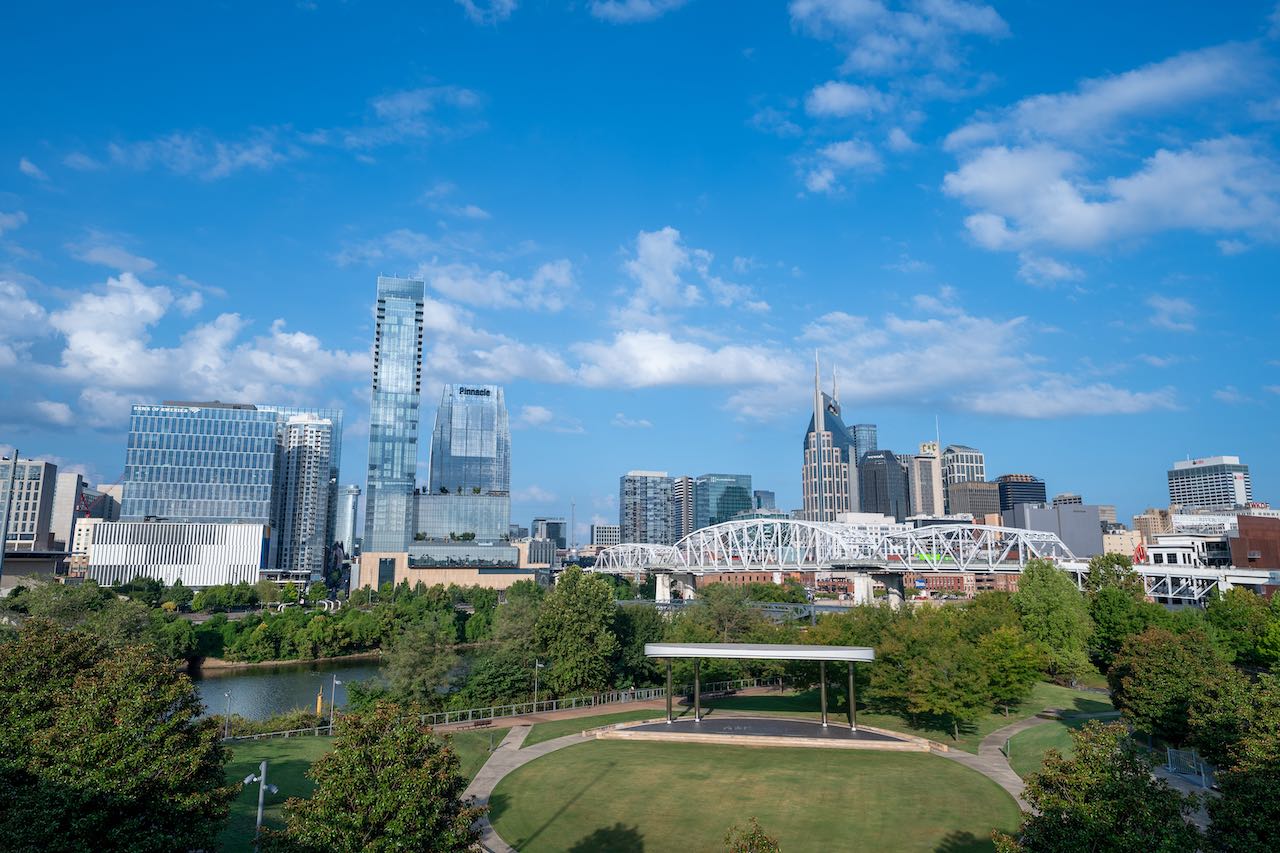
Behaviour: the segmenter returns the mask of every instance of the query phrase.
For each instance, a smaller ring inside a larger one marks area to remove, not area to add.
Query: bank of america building
[[[259,573],[275,580],[305,583],[323,572],[334,534],[342,424],[342,411],[210,402],[135,405],[131,412],[120,523],[96,526],[89,561],[89,576],[103,583],[119,583],[137,576],[150,576],[171,583],[179,578],[190,587],[258,580]]]

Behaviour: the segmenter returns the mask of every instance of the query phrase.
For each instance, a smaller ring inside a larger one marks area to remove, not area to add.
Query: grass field
[[[332,737],[308,737],[276,738],[242,742],[232,746],[232,760],[227,764],[226,777],[230,783],[238,783],[251,773],[256,774],[262,760],[268,760],[267,781],[280,789],[278,794],[267,794],[264,812],[264,826],[282,827],[281,806],[291,796],[308,797],[314,785],[304,775],[312,763],[331,748]],[[228,823],[219,840],[219,848],[224,851],[252,851],[255,828],[258,788],[256,783],[245,787],[233,802]]]
[[[959,740],[954,739],[949,727],[941,723],[933,725],[922,721],[918,726],[896,716],[877,714],[859,710],[858,721],[865,724],[928,738],[975,754],[983,737],[1012,722],[1050,708],[1056,708],[1070,714],[1100,713],[1112,710],[1112,705],[1106,696],[1042,682],[1035,685],[1031,695],[1026,701],[1012,708],[1007,718],[1001,713],[986,714],[971,726],[962,726]],[[818,690],[799,693],[725,697],[705,703],[713,710],[728,711],[735,710],[815,718],[820,716]],[[845,707],[828,706],[831,719],[845,720]]]
[[[1056,749],[1065,757],[1070,757],[1073,753],[1073,743],[1070,735],[1071,731],[1081,728],[1089,718],[1080,717],[1064,720],[1050,720],[1023,731],[1009,739],[1008,758],[1010,766],[1019,776],[1024,778],[1040,769],[1046,752],[1051,748]]]
[[[251,773],[256,774],[261,760],[268,760],[268,783],[278,786],[279,794],[267,794],[263,825],[279,828],[283,826],[281,811],[284,802],[291,796],[308,797],[314,786],[305,775],[311,764],[331,748],[332,737],[276,738],[242,742],[232,747],[232,759],[227,766],[227,780],[232,783],[239,782]],[[252,849],[256,818],[258,786],[254,784],[246,787],[233,803],[227,826],[220,837],[219,848],[224,851],[247,851]],[[490,743],[496,746],[508,732],[506,727],[451,733],[450,739],[459,757],[463,774],[470,780],[488,760]]]
[[[499,784],[491,800],[491,819],[502,838],[525,853],[544,851],[721,851],[729,825],[745,825],[753,815],[788,853],[841,850],[988,852],[990,829],[1014,830],[1021,814],[1012,798],[992,781],[952,761],[926,754],[824,749],[751,748],[696,744],[589,741],[546,755],[516,770]]]
[[[617,723],[665,717],[665,710],[643,709],[623,712],[605,713],[582,717],[535,724],[531,729],[523,744],[525,747],[566,735],[578,733],[590,729]],[[692,713],[692,709],[678,708],[676,714]]]

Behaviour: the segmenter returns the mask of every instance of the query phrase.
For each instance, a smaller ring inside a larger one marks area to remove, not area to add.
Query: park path
[[[531,729],[529,724],[520,724],[510,730],[465,791],[464,798],[474,798],[475,805],[488,805],[492,793],[499,781],[517,768],[549,753],[585,741],[580,732],[521,748]],[[486,816],[477,821],[482,849],[490,853],[519,853],[500,837]]]
[[[1002,727],[984,737],[980,743],[978,753],[974,754],[958,750],[933,750],[934,754],[947,758],[979,772],[996,782],[1013,797],[1021,809],[1026,810],[1030,808],[1022,796],[1024,788],[1023,780],[1012,770],[1002,748],[1008,738],[1034,726],[1046,722],[1045,717],[1031,716]]]

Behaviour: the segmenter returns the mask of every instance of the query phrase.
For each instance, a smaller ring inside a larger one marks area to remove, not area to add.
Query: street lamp
[[[259,782],[259,788],[254,847],[257,851],[263,818],[265,792],[269,790],[273,795],[278,793],[278,787],[267,784],[267,761],[263,760],[260,765],[258,774],[250,774],[243,780],[246,786],[255,782]]]
[[[336,708],[336,685],[344,683],[337,679],[335,673],[332,678],[331,689],[330,715],[329,728],[331,737],[334,733],[334,727]]]
[[[533,712],[537,713],[537,707],[539,687],[539,670],[546,665],[535,658],[535,677],[534,700]]]
[[[227,700],[227,704],[226,713],[224,719],[224,738],[230,738],[231,716],[231,700],[232,694],[230,690],[223,693]]]

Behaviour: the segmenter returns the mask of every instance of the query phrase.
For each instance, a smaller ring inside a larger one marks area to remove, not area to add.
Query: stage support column
[[[673,686],[672,665],[672,659],[668,658],[666,662],[667,677],[666,688],[666,721],[669,725],[673,722],[672,699]]]
[[[821,723],[824,728],[828,726],[827,699],[827,682],[825,661],[820,661],[820,691],[821,713]]]
[[[695,723],[700,722],[700,658],[694,658],[694,695],[695,717]]]
[[[851,732],[856,732],[856,703],[854,662],[848,661],[848,715]]]

